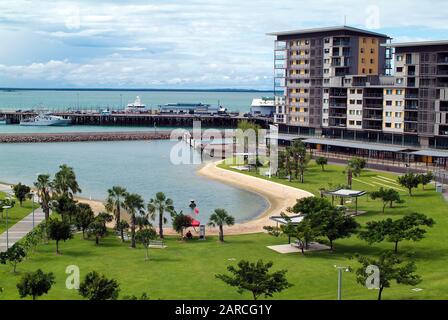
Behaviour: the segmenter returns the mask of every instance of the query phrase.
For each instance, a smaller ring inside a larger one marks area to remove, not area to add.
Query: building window
[[[350,94],[355,94],[356,92],[356,90],[354,89],[350,89]]]
[[[353,120],[349,120],[349,124],[352,125],[356,124],[355,123],[355,121]]]
[[[402,101],[396,101],[396,103],[395,103],[397,107],[401,107],[402,105]]]
[[[357,104],[360,105],[362,105],[363,100],[362,102],[362,100],[357,100]]]
[[[398,84],[402,84],[404,80],[403,78],[397,78],[396,83]]]
[[[403,67],[397,67],[396,70],[397,73],[399,73],[403,72]]]
[[[392,106],[392,101],[388,100],[386,102],[386,106]]]
[[[373,54],[375,50],[372,48],[370,50],[371,55],[372,54]]]
[[[387,89],[386,91],[386,95],[392,95],[393,91],[391,89]]]
[[[352,99],[348,102],[351,104],[355,104],[355,100],[353,99]]]
[[[325,48],[324,51],[325,54],[329,54],[330,53],[330,49],[329,48]]]
[[[370,63],[373,64],[374,64],[374,59],[370,59]]]
[[[364,53],[364,48],[361,48],[360,51],[362,53]]]
[[[385,127],[387,128],[391,128],[391,123],[385,123]]]
[[[356,121],[356,125],[361,126],[362,126],[362,121]]]
[[[373,72],[373,70],[371,69],[369,69],[369,74],[372,74]]]
[[[327,44],[330,43],[330,38],[325,38],[324,42]]]
[[[403,61],[403,56],[401,55],[397,55],[396,58],[397,61]]]
[[[357,94],[362,94],[362,89],[358,89],[357,92]]]
[[[395,117],[397,118],[401,118],[401,112],[395,112]]]
[[[366,69],[364,68],[362,68],[362,73],[365,74],[366,73]]]
[[[397,129],[401,129],[402,125],[401,123],[395,123],[395,128]]]

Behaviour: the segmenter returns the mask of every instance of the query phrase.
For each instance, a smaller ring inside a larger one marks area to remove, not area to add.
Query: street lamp
[[[35,224],[35,193],[33,192],[30,193],[32,197],[32,224],[34,230]]]
[[[6,221],[5,219],[6,225],[6,235],[7,249],[9,249],[9,239],[8,222],[8,209],[10,209],[13,207],[9,205],[8,205],[1,207],[5,210],[6,216]]]
[[[339,266],[335,265],[334,267],[338,270],[338,287],[337,298],[338,300],[342,300],[342,272],[350,272],[350,267],[343,266]]]

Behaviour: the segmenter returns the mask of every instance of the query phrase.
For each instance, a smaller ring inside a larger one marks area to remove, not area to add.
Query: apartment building
[[[275,70],[274,89],[277,94],[275,120],[279,125],[281,131],[338,138],[363,140],[425,147],[448,148],[448,41],[441,41],[402,43],[391,44],[387,35],[345,26],[338,27],[277,32],[268,34],[276,36],[275,47]]]

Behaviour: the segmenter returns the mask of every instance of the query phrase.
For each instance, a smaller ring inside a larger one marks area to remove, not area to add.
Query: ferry
[[[126,107],[125,109],[125,113],[146,113],[149,111],[150,111],[145,104],[142,103],[140,98],[138,95],[133,103],[129,103]]]
[[[214,105],[199,103],[170,103],[163,105],[159,105],[159,114],[197,114],[210,115],[227,114],[227,108],[219,105]]]
[[[23,126],[65,126],[70,125],[71,121],[70,119],[65,119],[62,117],[49,114],[42,114],[32,118],[25,119],[20,121],[20,125]]]

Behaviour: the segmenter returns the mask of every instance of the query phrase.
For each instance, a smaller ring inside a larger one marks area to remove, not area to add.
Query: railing
[[[383,96],[383,94],[379,93],[364,93],[364,97],[369,98],[382,98]]]
[[[365,108],[376,109],[382,109],[383,107],[382,103],[381,105],[375,105],[368,104],[364,105]]]
[[[328,107],[343,108],[347,108],[347,104],[336,103],[332,103],[328,105],[330,106]]]
[[[414,94],[405,94],[405,98],[408,99],[417,99],[419,98],[418,95]]]

